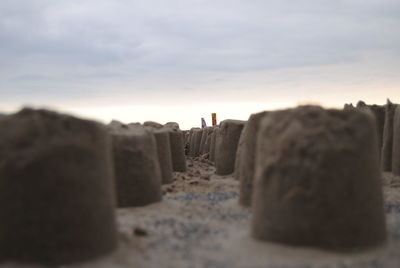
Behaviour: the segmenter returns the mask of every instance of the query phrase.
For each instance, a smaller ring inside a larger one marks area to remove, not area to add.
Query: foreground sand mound
[[[309,246],[328,248],[360,248],[374,246],[385,241],[386,235],[379,164],[379,156],[377,135],[374,118],[367,113],[354,110],[324,110],[320,107],[306,106],[295,109],[273,112],[262,120],[257,142],[258,146],[252,204],[253,215],[252,226],[252,234],[255,238],[294,245]]]
[[[91,121],[83,120],[44,110],[25,109],[18,113],[0,119],[0,260],[15,260],[21,262],[36,262],[55,265],[87,260],[107,253],[116,248],[115,203],[114,180],[110,149],[110,141],[104,126]]]

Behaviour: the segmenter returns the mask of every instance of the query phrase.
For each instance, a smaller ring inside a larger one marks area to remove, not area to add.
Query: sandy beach
[[[99,267],[222,267],[294,267],[322,267],[326,268],[343,267],[400,267],[400,178],[384,172],[382,181],[384,193],[388,240],[386,244],[377,248],[352,252],[335,252],[303,247],[292,247],[279,244],[257,241],[249,236],[251,211],[238,205],[239,183],[231,176],[218,176],[214,174],[215,169],[205,158],[187,158],[188,172],[174,172],[174,182],[163,186],[163,201],[143,207],[118,209],[117,214],[119,241],[119,249],[108,256],[90,262],[70,265],[61,267],[82,267],[86,268]],[[37,266],[7,263],[0,267],[41,267]]]

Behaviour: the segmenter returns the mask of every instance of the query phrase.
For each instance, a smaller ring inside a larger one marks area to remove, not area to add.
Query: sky
[[[327,107],[342,107],[344,103],[355,102],[361,99],[369,103],[384,104],[387,98],[400,103],[400,0],[152,0],[143,1],[133,0],[0,0],[0,111],[11,112],[25,106],[44,107],[104,122],[115,119],[128,123],[150,120],[161,122],[177,121],[184,130],[200,125],[203,116],[210,125],[212,112],[216,112],[219,121],[228,118],[245,120],[254,112],[292,107],[301,104],[318,104]]]

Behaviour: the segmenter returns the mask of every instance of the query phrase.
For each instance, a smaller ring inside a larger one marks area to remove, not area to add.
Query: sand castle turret
[[[114,177],[112,167],[110,139],[104,126],[97,123],[44,110],[24,109],[18,113],[0,118],[0,245],[0,259],[54,265],[85,261],[109,253],[117,247],[116,227],[114,211],[115,205]]]
[[[203,129],[200,145],[199,151],[199,155],[201,155],[205,154],[205,151],[206,141],[211,129],[213,128],[211,127],[204,127]]]
[[[194,131],[193,150],[191,154],[192,157],[197,157],[199,156],[201,141],[203,130],[201,129],[197,129]]]
[[[203,154],[210,154],[210,150],[211,144],[212,135],[214,131],[215,128],[213,127],[209,127],[207,131],[206,139],[205,142],[203,150]]]
[[[147,127],[151,130],[155,137],[157,146],[157,153],[160,166],[162,180],[162,184],[167,184],[172,183],[173,179],[173,174],[172,157],[170,141],[170,131],[165,128],[159,128]]]
[[[183,172],[187,170],[186,161],[184,148],[183,137],[183,132],[179,129],[179,125],[176,123],[171,123],[170,125],[166,127],[169,131],[170,139],[171,150],[172,160],[173,171]]]
[[[157,122],[151,121],[145,121],[143,124],[143,126],[150,127],[152,127],[156,129],[160,129],[164,127],[163,125]]]
[[[397,105],[392,103],[388,100],[386,105],[385,116],[385,120],[383,134],[383,140],[381,158],[381,163],[382,171],[386,171],[388,172],[392,171],[392,161],[393,139],[393,128],[394,116],[395,110]]]
[[[374,118],[369,114],[355,110],[325,110],[319,107],[306,106],[295,109],[273,112],[261,121],[257,144],[256,165],[252,204],[253,215],[252,224],[252,235],[258,239],[294,245],[328,248],[360,248],[374,246],[385,241],[386,233],[380,177],[378,143]]]
[[[213,131],[212,133],[210,147],[210,153],[209,160],[215,164],[215,154],[216,142],[216,138],[218,134],[219,130],[219,126],[215,126]]]
[[[255,163],[256,147],[256,143],[260,122],[266,115],[267,117],[268,112],[262,112],[260,113],[252,114],[243,130],[242,134],[240,138],[238,148],[235,166],[235,178],[240,181],[240,191],[239,204],[246,206],[250,206],[251,202],[251,198],[254,178]]]
[[[118,207],[143,206],[152,203],[161,201],[162,197],[161,192],[161,182],[162,180],[160,166],[158,158],[156,140],[153,133],[141,126],[124,126],[120,127],[113,127],[109,130],[112,137],[114,166],[116,181]]]
[[[172,129],[179,130],[180,128],[180,127],[178,123],[176,122],[168,122],[164,125],[167,127],[174,128]]]
[[[392,161],[392,171],[394,175],[400,176],[400,105],[397,105],[395,111],[393,127],[393,142]]]
[[[221,122],[219,131],[216,137],[215,152],[215,160],[216,174],[221,175],[225,175],[233,173],[235,164],[236,154],[240,136],[243,128],[245,124],[245,121],[237,120],[232,120],[228,119]]]

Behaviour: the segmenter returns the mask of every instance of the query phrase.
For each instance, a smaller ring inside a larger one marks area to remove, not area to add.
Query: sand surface
[[[400,267],[400,178],[387,173],[383,174],[383,180],[385,199],[385,208],[389,238],[386,245],[365,251],[339,253],[307,248],[299,248],[257,241],[249,236],[251,211],[238,205],[238,182],[231,176],[214,176],[215,169],[204,159],[195,158],[195,160],[188,159],[188,171],[183,173],[174,173],[174,183],[163,186],[164,197],[162,202],[139,208],[118,209],[118,222],[120,246],[116,252],[95,261],[63,267],[186,267],[213,267],[217,268],[228,267],[286,267],[319,267],[323,268],[344,267]],[[0,267],[41,267],[37,266],[7,263]]]

